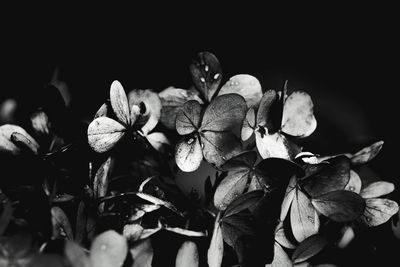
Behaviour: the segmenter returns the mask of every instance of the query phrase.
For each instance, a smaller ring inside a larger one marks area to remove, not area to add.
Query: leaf
[[[221,210],[225,210],[226,208],[232,201],[243,193],[249,180],[250,176],[250,170],[247,168],[244,168],[237,170],[228,173],[228,174],[221,182],[218,186],[215,192],[214,197],[214,204],[217,209]]]
[[[191,100],[195,100],[201,104],[203,104],[202,100],[201,100],[196,92],[188,90],[177,88],[172,87],[168,87],[162,91],[158,94],[160,98],[162,106],[160,122],[170,129],[175,129],[175,125],[176,117],[180,109],[187,101]]]
[[[201,142],[203,146],[203,153],[205,160],[214,166],[214,167],[219,168],[228,160],[242,151],[242,145],[238,137],[236,137],[233,133],[227,132],[219,132],[207,131],[201,133]]]
[[[309,259],[317,254],[324,249],[324,247],[328,244],[328,240],[323,236],[316,234],[309,237],[302,242],[300,244],[297,248],[293,253],[292,258],[293,263],[298,263],[303,262]]]
[[[223,216],[224,218],[235,215],[242,211],[247,209],[256,204],[261,200],[264,195],[264,191],[262,190],[257,190],[249,192],[248,192],[239,196],[233,201],[229,204],[225,211]]]
[[[224,251],[224,246],[222,232],[221,227],[219,223],[219,220],[220,214],[218,214],[215,220],[214,228],[209,248],[207,252],[207,260],[209,267],[220,267],[222,263]]]
[[[329,164],[323,163],[316,165],[316,172],[310,175],[310,177],[304,180],[303,187],[306,191],[312,197],[316,197],[332,191],[341,190],[345,188],[349,181],[350,177],[350,163],[349,159],[345,156],[339,156],[329,160]]]
[[[150,202],[154,204],[163,206],[181,216],[184,217],[184,215],[179,211],[177,209],[173,204],[169,202],[158,198],[148,194],[141,192],[137,192],[136,195],[141,198]]]
[[[4,235],[3,234],[7,228],[12,217],[13,211],[13,209],[11,203],[7,197],[3,194],[0,194],[0,203],[2,204],[2,208],[0,216],[0,237]]]
[[[161,116],[161,107],[162,109],[161,101],[157,93],[156,93],[151,90],[131,90],[128,95],[128,100],[130,105],[135,105],[140,107],[143,102],[145,106],[145,113],[140,115],[144,118],[149,118],[144,123],[144,125],[140,128],[144,135],[146,135],[155,128],[159,121]],[[135,123],[132,120],[131,124]],[[139,122],[140,125],[143,122]]]
[[[152,246],[151,239],[146,239],[138,242],[134,244],[132,248],[131,247],[130,252],[134,261],[133,266],[131,267],[151,267],[154,254],[153,248]]]
[[[190,66],[190,70],[193,82],[195,86],[200,92],[204,97],[206,101],[210,102],[213,97],[218,89],[222,76],[222,70],[219,62],[216,56],[209,52],[200,52],[198,55],[198,59],[194,61]]]
[[[203,159],[203,154],[199,139],[196,135],[195,137],[186,137],[182,140],[176,145],[175,154],[175,160],[177,165],[182,171],[187,172],[192,172],[198,169]]]
[[[366,205],[364,199],[357,194],[356,193],[344,190],[337,190],[321,195],[316,198],[312,199],[312,203],[314,206],[320,213],[334,221],[339,222],[347,222],[355,220],[363,214]]]
[[[277,243],[275,243],[274,248],[274,258],[271,264],[268,264],[264,267],[292,267],[293,265],[290,259],[286,253],[281,246]]]
[[[245,74],[240,74],[232,77],[222,86],[218,94],[219,95],[234,93],[241,95],[245,100],[248,107],[257,107],[262,97],[262,90],[261,85],[257,78],[253,76]]]
[[[30,142],[30,143],[33,147],[38,148],[39,146],[35,140],[22,128],[20,126],[9,124],[5,124],[0,126],[0,152],[5,152],[14,155],[18,155],[21,151],[19,147],[11,141],[11,136],[15,133],[17,133],[23,136],[24,136],[24,140],[27,139],[26,142]]]
[[[182,108],[178,110],[176,117],[176,128],[177,132],[181,135],[186,135],[195,132],[200,126],[200,119],[202,109],[198,101],[192,100],[190,100],[184,104]]]
[[[243,168],[252,169],[254,166],[256,162],[257,158],[257,153],[254,151],[245,151],[227,160],[225,164],[221,166],[221,169],[225,171],[231,171],[238,170]]]
[[[95,175],[93,183],[93,193],[95,198],[97,199],[105,196],[107,192],[108,188],[108,179],[112,163],[112,157],[108,157],[106,161],[101,164]]]
[[[225,94],[227,95],[218,96],[208,105],[204,113],[202,121],[200,130],[203,132],[210,131],[218,132],[225,131],[229,131],[241,125],[242,125],[247,109],[245,101],[243,97],[237,94]]]
[[[284,221],[286,217],[293,200],[296,192],[297,191],[296,187],[297,183],[297,180],[295,176],[292,176],[286,189],[286,191],[281,206],[280,221]]]
[[[114,120],[107,117],[99,117],[90,123],[88,129],[88,140],[89,144],[93,150],[99,153],[105,152],[113,148],[124,135],[125,133],[125,127],[119,123]]]
[[[67,260],[68,260],[72,267],[90,267],[90,263],[89,258],[85,252],[84,249],[74,242],[69,240],[67,240],[65,244],[64,251]]]
[[[359,176],[355,171],[351,170],[350,171],[350,178],[348,183],[345,188],[345,190],[351,191],[356,193],[360,193],[362,185],[362,184],[361,180]]]
[[[280,158],[275,158],[271,157],[271,158],[264,159],[257,164],[256,169],[257,173],[261,174],[278,183],[281,185],[286,185],[292,176],[294,175],[297,177],[303,177],[304,173],[303,169],[297,164],[292,161]]]
[[[246,141],[253,135],[256,125],[255,119],[256,114],[254,109],[253,108],[249,108],[244,119],[241,131],[241,137],[242,141]]]
[[[263,159],[271,157],[275,157],[285,159],[290,159],[288,145],[287,141],[285,137],[279,133],[269,134],[264,134],[258,130],[255,133],[256,139],[256,143],[257,149]],[[263,132],[267,131],[263,126]]]
[[[51,210],[53,230],[53,238],[66,238],[70,240],[74,239],[73,238],[73,234],[71,225],[67,216],[61,208],[57,207],[52,207]]]
[[[306,137],[312,134],[316,128],[317,122],[314,116],[313,111],[313,103],[310,96],[306,92],[300,91],[296,91],[289,95],[285,102],[283,109],[282,124],[282,131],[290,135],[298,137]]]
[[[366,163],[370,161],[377,156],[382,148],[383,147],[384,141],[379,141],[369,146],[362,149],[356,153],[351,157],[351,163],[355,165],[365,164]]]
[[[85,203],[81,200],[78,205],[77,216],[76,220],[75,235],[75,241],[79,243],[81,243],[83,240],[85,235],[87,219],[87,215],[85,211]]]
[[[171,144],[169,140],[167,138],[164,133],[159,132],[155,132],[147,135],[146,134],[146,139],[147,139],[154,149],[160,152],[165,152],[166,148],[166,146],[170,146]]]
[[[319,229],[320,223],[318,215],[309,198],[300,190],[296,190],[296,191],[291,207],[290,221],[293,234],[295,238],[298,242],[301,242],[310,236],[318,233]]]
[[[182,235],[192,237],[202,237],[207,236],[206,232],[199,231],[195,231],[181,228],[177,227],[164,227],[163,229],[167,230],[168,231],[176,233]]]
[[[119,81],[116,80],[112,82],[110,90],[110,100],[112,108],[114,112],[120,123],[121,123],[125,126],[129,126],[130,124],[130,110],[128,102],[128,99],[123,87]]]
[[[393,183],[382,181],[378,181],[376,182],[370,183],[367,187],[363,188],[360,193],[360,196],[366,199],[367,198],[375,198],[389,194],[394,191],[395,187]]]
[[[124,237],[113,230],[109,230],[102,233],[96,237],[93,241],[91,245],[91,249],[90,259],[92,266],[101,267],[105,267],[116,266],[114,267],[122,266],[127,255],[128,249],[127,242]]]
[[[275,90],[269,90],[265,92],[260,101],[259,107],[258,109],[256,118],[257,126],[265,127],[267,126],[271,116],[270,115],[272,106],[276,101],[278,97],[278,96]]]
[[[192,241],[185,241],[181,246],[178,251],[175,263],[175,267],[195,267],[199,266],[199,255],[197,245]]]
[[[365,211],[359,219],[362,223],[370,227],[380,225],[388,221],[392,216],[396,214],[399,210],[398,204],[394,201],[388,199],[372,198],[365,199],[366,205]]]
[[[254,220],[253,216],[250,214],[236,214],[231,216],[225,217],[221,219],[221,226],[223,238],[226,243],[233,248],[239,239],[240,238],[246,236],[255,236],[256,232]]]

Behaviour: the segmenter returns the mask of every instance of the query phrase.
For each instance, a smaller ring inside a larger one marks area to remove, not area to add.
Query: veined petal
[[[190,172],[194,171],[199,168],[203,158],[202,148],[201,147],[199,138],[196,136],[190,138],[186,138],[179,142],[176,147],[175,157],[176,163],[181,170],[185,172]]]
[[[99,117],[90,123],[88,130],[88,140],[89,144],[92,148],[94,150],[99,153],[102,153],[107,151],[114,147],[117,143],[123,136],[125,132],[125,127],[116,121],[107,117]]]
[[[259,152],[262,158],[276,157],[286,159],[290,159],[289,151],[287,147],[287,141],[285,137],[279,133],[270,134],[266,133],[267,134],[261,134],[258,130],[255,132],[256,140],[256,145]]]
[[[128,103],[128,99],[123,87],[119,81],[115,80],[111,85],[110,94],[110,99],[112,108],[115,114],[119,121],[123,123],[126,126],[130,125],[130,112]]]

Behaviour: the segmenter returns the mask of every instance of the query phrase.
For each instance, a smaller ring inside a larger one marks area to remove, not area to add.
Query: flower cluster
[[[359,172],[360,166],[365,166],[379,154],[384,142],[379,141],[356,152],[322,156],[309,151],[301,145],[301,140],[313,134],[318,126],[312,98],[306,91],[291,89],[287,81],[280,90],[265,90],[256,77],[246,74],[235,75],[222,84],[223,78],[222,69],[216,55],[202,51],[189,67],[193,83],[190,89],[169,87],[161,91],[136,89],[127,92],[118,80],[111,83],[109,97],[95,114],[92,120],[84,125],[67,121],[68,109],[64,106],[58,110],[41,103],[31,112],[28,125],[5,124],[0,126],[0,151],[2,162],[12,162],[1,181],[0,238],[0,261],[6,265],[43,266],[198,266],[207,264],[211,267],[238,265],[243,266],[292,266],[296,264],[316,265],[321,263],[317,255],[331,247],[346,248],[356,237],[357,228],[381,226],[399,211],[398,204],[389,197],[395,189],[393,184],[383,180],[368,183]],[[178,173],[200,173],[199,167],[204,161],[214,168],[215,179],[206,178],[203,195],[200,188],[187,195],[175,182]],[[17,170],[18,166],[28,166],[25,170]]]

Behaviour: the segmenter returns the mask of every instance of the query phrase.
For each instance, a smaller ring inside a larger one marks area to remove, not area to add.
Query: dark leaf
[[[200,92],[204,97],[206,101],[210,102],[218,89],[222,76],[222,70],[219,62],[215,55],[209,52],[200,52],[198,55],[198,59],[193,62],[190,66],[190,70],[193,82],[195,86]]]
[[[0,197],[0,202],[2,206],[0,217],[0,236],[2,236],[6,229],[10,221],[12,216],[13,210],[11,203],[7,197],[3,194],[1,194]]]
[[[79,243],[81,243],[83,240],[85,236],[86,229],[87,217],[85,209],[85,203],[82,201],[80,201],[78,206],[76,222],[75,233],[75,241]]]
[[[256,233],[255,225],[253,216],[248,213],[241,213],[230,216],[221,218],[221,227],[224,241],[230,246],[234,248],[235,245],[238,239],[243,236],[254,236]]]
[[[233,201],[229,204],[224,213],[224,218],[237,214],[240,212],[245,210],[256,204],[261,200],[264,195],[264,191],[262,190],[256,190],[244,194],[238,197]]]
[[[293,263],[297,264],[298,263],[303,262],[314,256],[324,249],[328,242],[328,240],[323,236],[317,234],[309,237],[302,242],[300,244],[297,248],[293,253],[292,257]]]
[[[257,153],[254,151],[245,151],[229,159],[225,164],[221,166],[222,170],[226,171],[244,168],[253,168],[255,163],[257,159]]]
[[[194,100],[190,100],[184,104],[182,108],[178,110],[176,117],[176,128],[177,132],[181,135],[186,135],[194,132],[197,131],[200,126],[201,113],[202,109],[199,102]]]
[[[268,126],[268,120],[269,122],[271,116],[270,114],[273,103],[277,100],[278,96],[275,90],[269,90],[264,93],[264,94],[261,99],[257,113],[257,117],[256,122],[257,122],[257,126],[262,126],[264,127]]]
[[[281,185],[286,186],[289,180],[292,176],[300,177],[304,176],[304,172],[302,168],[297,164],[292,161],[287,160],[280,158],[274,158],[270,158],[264,159],[259,163],[257,164],[256,169],[258,173],[263,175],[263,176],[267,177]]]
[[[198,95],[195,92],[188,90],[171,87],[168,87],[159,93],[160,100],[162,105],[161,116],[160,120],[167,128],[171,129],[175,129],[175,125],[176,117],[180,109],[187,101],[191,100],[195,100],[202,104],[202,102]]]
[[[218,96],[208,105],[204,113],[202,121],[200,130],[204,132],[211,131],[218,132],[225,131],[229,131],[239,126],[241,126],[245,117],[247,108],[245,101],[243,97],[237,94],[228,94],[226,95]]]
[[[349,181],[350,177],[350,163],[349,159],[345,156],[339,156],[329,160],[329,164],[322,163],[321,168],[317,170],[318,171],[309,177],[310,178],[305,179],[302,185],[306,192],[312,196],[310,197],[316,197],[332,191],[341,190],[345,188]]]
[[[312,199],[312,204],[320,213],[337,222],[345,222],[352,221],[360,217],[364,212],[366,204],[363,198],[356,193],[344,190],[337,190],[325,194]]]
[[[228,160],[242,151],[242,145],[238,137],[232,133],[228,132],[219,132],[207,131],[201,133],[201,143],[203,147],[203,153],[205,160],[214,166],[214,167],[219,168]]]
[[[237,169],[233,171],[228,172],[228,175],[221,182],[218,186],[215,192],[214,197],[214,204],[217,209],[221,210],[225,210],[228,205],[235,199],[243,193],[249,180],[250,176],[250,170],[247,168],[240,168],[242,169]]]

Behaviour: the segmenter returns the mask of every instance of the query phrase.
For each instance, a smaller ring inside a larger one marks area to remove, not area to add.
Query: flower
[[[89,124],[88,131],[88,141],[91,148],[98,153],[103,153],[110,150],[129,132],[135,132],[146,138],[155,149],[160,150],[166,144],[170,143],[163,133],[150,133],[155,127],[159,121],[161,110],[161,105],[159,97],[154,93],[149,90],[133,90],[129,95],[129,100],[119,80],[115,81],[111,84],[110,93],[110,102],[115,119],[105,116],[109,114],[107,104],[103,105],[96,114],[95,119]]]

